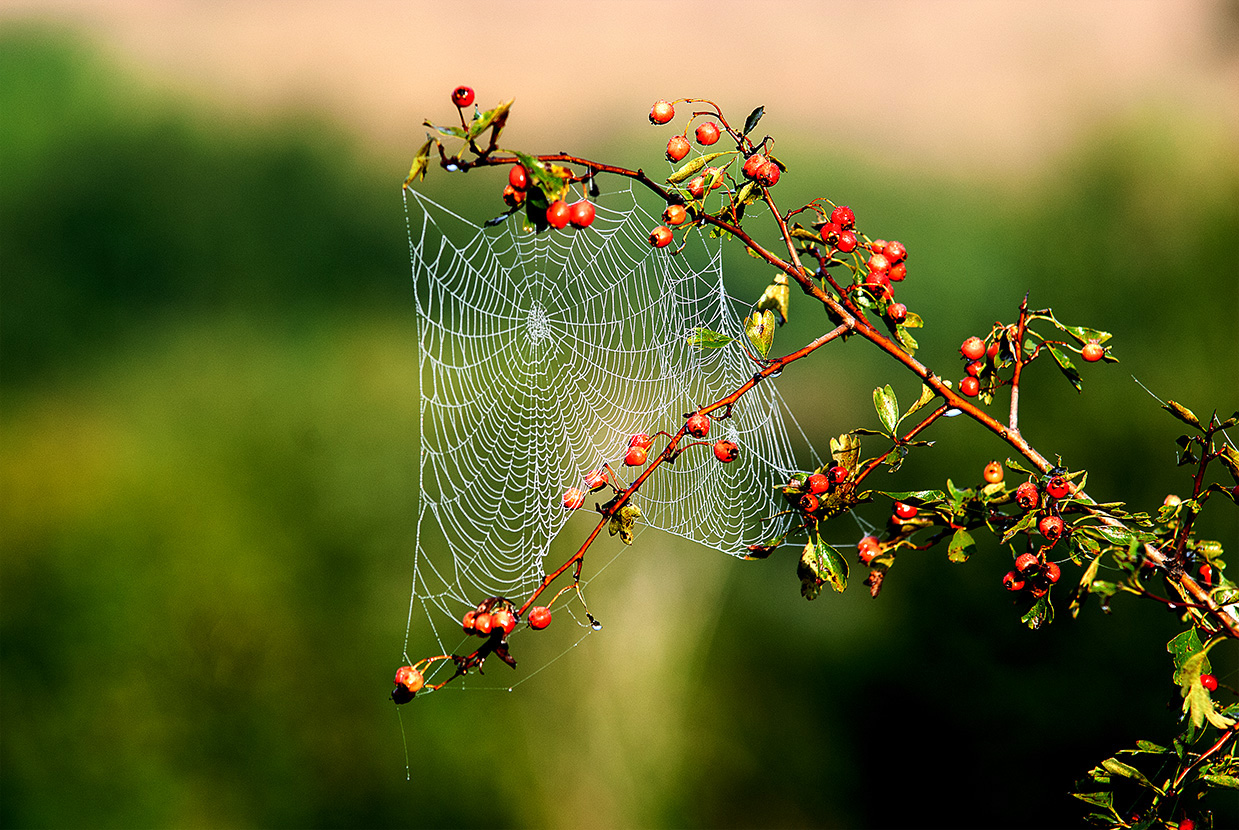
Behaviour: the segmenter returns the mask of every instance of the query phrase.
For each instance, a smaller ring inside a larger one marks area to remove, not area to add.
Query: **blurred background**
[[[564,655],[576,636],[551,628],[515,692],[440,693],[395,711],[387,696],[405,636],[416,502],[416,337],[400,186],[429,119],[448,118],[450,89],[469,83],[483,104],[517,98],[505,143],[660,169],[664,138],[644,118],[653,99],[711,96],[738,120],[759,104],[789,172],[778,185],[783,206],[828,195],[913,252],[901,298],[927,319],[920,356],[950,375],[959,341],[1013,315],[1025,290],[1065,321],[1112,331],[1120,365],[1087,367],[1082,396],[1047,366],[1028,372],[1021,426],[1036,447],[1090,473],[1090,492],[1150,510],[1190,481],[1173,463],[1177,426],[1132,379],[1201,413],[1239,409],[1239,5],[1232,1],[837,3],[528,3],[24,2],[0,1],[0,636],[0,824],[7,826],[825,826],[1079,826],[1071,783],[1120,747],[1174,735],[1179,703],[1164,645],[1181,624],[1156,604],[1117,600],[1112,618],[1095,608],[1030,633],[999,583],[1009,555],[986,547],[964,568],[936,553],[901,559],[876,602],[857,583],[846,595],[801,600],[791,555],[747,563],[648,532],[590,584],[590,607],[607,625]],[[815,441],[873,421],[870,390],[891,381],[906,406],[918,387],[851,344],[788,369],[782,387]],[[889,485],[893,489],[972,483],[1003,448],[949,421]],[[460,182],[434,169],[425,190],[476,221],[499,211],[500,175]],[[1204,516],[1202,535],[1239,543],[1239,511],[1221,503]],[[808,341],[822,323],[800,306],[778,343]],[[758,291],[768,275],[733,250],[733,279]],[[1213,654],[1224,684],[1239,681],[1234,655]],[[1217,804],[1220,827],[1239,823],[1234,802]]]

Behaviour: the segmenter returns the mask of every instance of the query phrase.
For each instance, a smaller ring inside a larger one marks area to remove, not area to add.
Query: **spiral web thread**
[[[640,205],[630,187],[598,198],[596,219],[590,229],[528,233],[518,215],[495,227],[479,227],[414,191],[405,191],[419,336],[420,443],[417,536],[409,624],[420,612],[428,620],[442,654],[459,644],[461,614],[488,595],[523,600],[544,576],[549,547],[570,517],[561,500],[566,488],[583,486],[583,475],[607,462],[628,484],[639,470],[622,465],[630,434],[678,431],[686,413],[735,391],[757,368],[738,343],[706,351],[689,345],[688,335],[700,326],[743,340],[742,318],[750,309],[725,292],[719,241],[696,235],[680,256],[650,247],[646,236],[659,222]],[[720,465],[708,447],[692,447],[648,478],[634,498],[643,513],[639,522],[740,557],[748,546],[783,532],[788,523],[777,488],[795,468],[786,424],[799,428],[769,380],[744,396],[727,419],[715,420],[708,440],[727,436],[741,447],[738,461]],[[583,513],[609,498],[610,490],[588,497]],[[595,546],[620,544],[603,536]]]

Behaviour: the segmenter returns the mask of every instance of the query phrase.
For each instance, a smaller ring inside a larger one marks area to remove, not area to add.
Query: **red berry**
[[[1211,585],[1212,579],[1212,567],[1207,563],[1200,565],[1199,573],[1202,580],[1206,586]]]
[[[917,515],[918,510],[916,506],[898,501],[894,503],[894,515],[901,519],[909,519]]]
[[[984,341],[977,337],[973,336],[968,338],[961,344],[960,351],[968,360],[973,361],[980,359],[985,353],[986,349]]]
[[[492,626],[493,630],[502,630],[505,637],[513,632],[517,624],[514,615],[506,609],[501,609],[491,614]]]
[[[1023,508],[1030,509],[1036,506],[1039,501],[1039,492],[1036,485],[1032,482],[1023,482],[1016,488],[1015,497],[1018,505]]]
[[[1194,830],[1195,826],[1195,822],[1189,818],[1183,818],[1178,824],[1177,830]]]
[[[901,262],[892,266],[888,274],[890,278],[893,282],[898,282],[902,281],[906,278],[907,270],[906,265]]]
[[[563,507],[570,510],[576,510],[583,506],[585,499],[585,494],[580,488],[570,488],[563,493],[562,499]]]
[[[688,418],[686,422],[686,432],[690,435],[696,438],[703,438],[707,436],[710,428],[711,419],[706,415],[700,413],[696,413]]]
[[[1081,352],[1082,358],[1087,362],[1096,362],[1103,358],[1105,350],[1099,343],[1091,342],[1084,346]]]
[[[1053,544],[1061,537],[1064,531],[1065,527],[1063,520],[1059,516],[1050,515],[1042,518],[1038,524],[1038,528],[1042,536]]]
[[[830,480],[827,475],[816,473],[809,476],[806,482],[806,485],[810,493],[815,495],[827,492],[830,488]]]
[[[687,211],[682,205],[669,205],[663,212],[662,217],[666,225],[678,226],[687,220]]]
[[[628,444],[629,447],[639,447],[647,450],[653,445],[653,440],[648,434],[641,433],[630,436]]]
[[[983,476],[985,481],[990,484],[995,484],[1001,482],[1004,478],[1004,471],[1001,465],[996,461],[992,461],[984,467]]]
[[[846,481],[849,475],[849,471],[844,467],[840,465],[833,465],[827,470],[826,474],[832,485],[836,485]]]
[[[552,617],[550,609],[543,606],[536,606],[530,609],[528,616],[528,621],[531,627],[539,630],[544,629],[550,624]]]
[[[514,165],[510,170],[508,175],[509,183],[512,187],[518,190],[524,190],[528,188],[529,178],[526,168],[522,165]]]
[[[764,187],[772,187],[777,183],[781,174],[780,168],[773,162],[767,162],[758,169],[756,176],[757,183]]]
[[[673,238],[672,230],[665,226],[659,226],[650,233],[649,240],[650,244],[656,248],[663,248],[670,244]]]
[[[755,180],[761,167],[769,161],[768,158],[759,153],[748,157],[745,161],[742,168],[742,175],[751,180]]]
[[[895,241],[886,243],[883,253],[892,264],[901,262],[906,258],[907,252],[905,247],[901,242]]]
[[[493,620],[491,614],[483,612],[476,615],[474,622],[474,631],[481,636],[486,636],[491,633],[493,625]]]
[[[710,183],[710,190],[717,189],[723,185],[723,178],[719,173],[719,169],[714,167],[708,167],[703,170],[702,176],[705,181]]]
[[[704,176],[698,176],[690,181],[687,187],[689,194],[695,199],[700,199],[704,195],[706,184],[706,180]]]
[[[1057,563],[1049,562],[1044,565],[1043,574],[1046,580],[1052,584],[1058,582],[1061,577],[1061,568]]]
[[[402,687],[411,694],[415,693],[424,687],[424,678],[420,671],[412,666],[405,666],[398,669],[395,675],[395,684]]]
[[[838,206],[832,212],[830,218],[833,223],[837,224],[840,228],[845,230],[850,229],[854,226],[855,220],[854,212],[848,206]]]
[[[658,100],[653,106],[650,112],[649,117],[650,122],[657,125],[666,124],[674,118],[674,107],[670,102],[663,100]]]
[[[665,154],[667,159],[672,162],[677,162],[681,160],[690,152],[691,146],[686,137],[682,135],[677,135],[669,139]]]
[[[476,610],[471,610],[466,612],[462,620],[462,626],[464,633],[469,634],[474,633],[475,627],[475,622],[477,614]]]
[[[1013,592],[1023,590],[1026,584],[1024,579],[1014,571],[1009,571],[1003,578],[1003,584],[1006,589]]]
[[[714,122],[708,121],[702,123],[697,126],[695,134],[697,142],[702,145],[711,145],[717,142],[720,136],[720,131],[718,126]]]
[[[871,256],[867,262],[867,266],[870,272],[880,272],[884,273],[889,271],[890,267],[890,262],[884,255],[875,253]]]
[[[566,202],[562,200],[556,200],[549,205],[546,212],[546,218],[549,225],[557,229],[561,229],[567,226],[570,220],[570,209]]]
[[[515,188],[510,184],[504,187],[503,196],[504,202],[511,207],[517,207],[524,202],[526,195],[524,191]]]
[[[999,353],[999,342],[996,341],[990,345],[985,353],[991,361],[996,361]]]
[[[466,107],[472,104],[475,99],[475,95],[474,90],[466,86],[460,86],[453,91],[451,97],[452,102],[458,107]]]
[[[979,392],[980,384],[978,379],[973,376],[967,376],[959,382],[959,389],[962,394],[969,397],[975,397]]]
[[[592,203],[586,200],[580,200],[570,206],[570,212],[569,221],[574,227],[581,228],[586,228],[590,226],[594,220],[596,214],[596,210]]]
[[[1218,682],[1216,677],[1210,674],[1203,674],[1200,678],[1201,684],[1206,690],[1211,691],[1217,690]]]
[[[967,374],[977,378],[982,372],[984,368],[984,361],[973,361],[967,364],[965,370]]]
[[[849,230],[842,230],[838,235],[838,240],[835,247],[841,252],[846,253],[852,252],[858,246],[858,240],[855,234]]]
[[[1015,561],[1015,568],[1018,572],[1027,576],[1032,574],[1040,570],[1040,561],[1037,556],[1031,553],[1025,553],[1018,556]]]
[[[713,451],[716,458],[721,462],[726,463],[730,463],[738,458],[739,452],[739,448],[734,442],[723,439],[716,441],[713,447]]]
[[[868,565],[880,552],[880,545],[876,537],[872,536],[864,536],[858,544],[858,553],[861,563]]]
[[[907,316],[907,306],[902,303],[894,303],[887,307],[887,315],[890,320],[895,323],[903,322]]]
[[[1065,479],[1061,476],[1058,475],[1051,477],[1046,486],[1047,493],[1053,498],[1060,499],[1069,495],[1072,491],[1072,485]]]
[[[834,244],[838,242],[841,230],[837,224],[831,222],[827,222],[819,226],[819,232],[823,240],[829,243]]]
[[[606,487],[609,482],[609,476],[606,469],[601,468],[588,472],[584,478],[584,482],[591,492],[596,492]]]
[[[887,243],[885,240],[877,239],[871,241],[868,247],[871,252],[877,254],[883,253],[884,250]]]
[[[1032,597],[1036,598],[1040,598],[1046,595],[1049,590],[1048,584],[1038,581],[1032,584],[1029,590]]]
[[[800,510],[806,513],[812,513],[818,510],[820,504],[816,495],[810,494],[804,494],[798,502]]]
[[[647,459],[647,449],[639,446],[634,446],[629,448],[624,459],[624,463],[629,466],[640,466],[645,464]]]

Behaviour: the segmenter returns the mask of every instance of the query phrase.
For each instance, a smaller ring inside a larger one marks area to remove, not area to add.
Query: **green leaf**
[[[694,176],[706,167],[709,162],[726,154],[731,151],[723,151],[704,155],[695,158],[689,161],[667,178],[668,184],[677,184],[686,181]]]
[[[896,330],[896,337],[904,347],[910,354],[914,354],[919,347],[918,343],[908,330],[906,320],[905,323],[897,325]]]
[[[873,401],[878,417],[887,432],[893,436],[894,430],[898,420],[899,411],[897,398],[890,384],[883,386],[873,391]]]
[[[1031,476],[1037,475],[1037,474],[1021,465],[1019,462],[1010,458],[1006,458],[1004,463],[1007,468],[1013,470],[1024,473]]]
[[[1102,767],[1113,774],[1130,779],[1149,789],[1162,794],[1162,790],[1154,785],[1141,771],[1112,757],[1102,761]]]
[[[1018,522],[1007,530],[1000,539],[1000,544],[1005,544],[1020,533],[1029,530],[1036,524],[1038,520],[1036,511],[1029,511],[1022,516]]]
[[[496,129],[496,138],[505,125],[510,109],[514,102],[514,98],[503,102],[493,109],[485,112],[473,120],[469,127],[467,138],[471,140],[475,138],[493,125]]]
[[[531,200],[535,192],[544,196],[548,204],[564,196],[569,186],[565,177],[555,171],[565,169],[556,166],[548,167],[534,156],[518,151],[508,151],[518,158],[528,173],[535,188],[528,191]],[[527,198],[527,203],[533,204]]]
[[[691,347],[701,349],[712,349],[725,346],[729,343],[734,342],[735,338],[711,330],[703,327],[698,327],[688,335],[687,342]]]
[[[1152,742],[1144,740],[1138,740],[1136,752],[1156,754],[1163,754],[1172,751],[1167,748]]]
[[[1099,807],[1108,808],[1112,808],[1113,793],[1109,791],[1103,791],[1092,793],[1072,793],[1073,797]]]
[[[1100,562],[1100,557],[1096,557],[1091,560],[1081,577],[1069,606],[1069,611],[1073,619],[1077,617],[1084,600],[1091,592],[1091,588],[1099,570]]]
[[[776,273],[772,283],[768,285],[756,305],[756,310],[763,311],[769,309],[777,315],[780,326],[787,322],[790,302],[790,289],[787,276],[782,273]]]
[[[746,119],[742,135],[747,136],[757,125],[764,114],[764,106],[759,106],[750,113]]]
[[[425,126],[435,130],[441,134],[450,136],[462,139],[466,139],[467,134],[466,130],[460,127],[448,126],[438,126],[427,120],[423,122]]]
[[[1048,594],[1038,598],[1026,614],[1021,619],[1031,630],[1039,629],[1042,625],[1052,622],[1054,615],[1054,610]]]
[[[1199,778],[1213,785],[1231,789],[1239,789],[1239,777],[1223,774],[1201,774]]]
[[[895,501],[901,501],[919,506],[931,502],[940,502],[946,500],[946,494],[940,490],[919,490],[915,491],[878,491]]]
[[[948,560],[957,563],[966,562],[970,556],[976,552],[976,545],[971,535],[964,528],[958,528],[954,534],[948,548]]]
[[[1178,680],[1177,675],[1181,672],[1186,661],[1194,655],[1203,652],[1204,647],[1194,626],[1171,639],[1167,644],[1167,651],[1171,654],[1176,672],[1176,684]]]
[[[418,151],[413,161],[407,178],[404,183],[404,187],[407,187],[416,180],[424,180],[429,164],[429,155],[431,147],[437,142],[433,139],[428,139]]]
[[[633,544],[633,529],[637,520],[642,514],[639,508],[630,503],[626,503],[611,517],[608,529],[610,535],[619,535],[624,544],[629,545]]]
[[[860,439],[852,433],[845,433],[837,438],[830,438],[830,447],[831,455],[835,462],[852,473],[858,468],[860,459],[861,447]]]
[[[1058,365],[1062,373],[1072,384],[1078,391],[1082,391],[1082,387],[1081,376],[1064,352],[1051,345],[1047,344],[1047,348]]]
[[[1060,325],[1059,327],[1073,337],[1082,345],[1092,342],[1103,344],[1112,338],[1112,334],[1102,331],[1080,326],[1070,326]]]
[[[936,397],[936,392],[927,385],[922,384],[921,392],[917,401],[899,419],[899,424],[912,414],[920,409]]]
[[[821,571],[835,592],[841,593],[846,589],[849,567],[845,558],[834,548],[818,539],[817,550],[820,559]]]
[[[773,312],[768,309],[760,312],[755,312],[745,319],[745,334],[756,350],[761,358],[765,359],[769,353],[771,348],[777,323]]]
[[[798,563],[797,573],[802,583],[801,588],[802,596],[809,600],[815,599],[820,593],[825,581],[823,577],[821,559],[816,550],[813,541],[809,540],[806,544]]]
[[[1174,416],[1185,423],[1198,429],[1202,428],[1201,423],[1196,415],[1189,409],[1171,400],[1164,404],[1162,408],[1169,412]]]

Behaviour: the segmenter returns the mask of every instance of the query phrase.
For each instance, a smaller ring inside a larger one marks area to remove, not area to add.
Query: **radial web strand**
[[[550,546],[571,516],[561,503],[565,489],[581,486],[584,474],[608,462],[627,485],[640,471],[622,464],[631,433],[677,432],[687,413],[732,393],[759,368],[739,345],[750,306],[731,297],[724,288],[720,242],[695,234],[681,255],[650,247],[647,233],[659,223],[627,188],[598,198],[596,220],[586,231],[526,232],[518,215],[495,227],[479,227],[414,191],[406,191],[419,343],[420,436],[418,522],[410,621],[424,613],[444,654],[459,642],[459,616],[487,596],[504,596],[520,603],[544,577]],[[645,524],[734,555],[787,529],[779,487],[796,468],[786,428],[797,425],[769,380],[742,397],[729,418],[715,420],[708,441],[727,436],[741,447],[738,461],[719,464],[708,447],[690,447],[672,464],[663,464],[642,486],[635,498]],[[739,339],[727,347],[701,350],[690,345],[688,335],[701,326]],[[584,511],[610,498],[610,490],[588,498]]]

